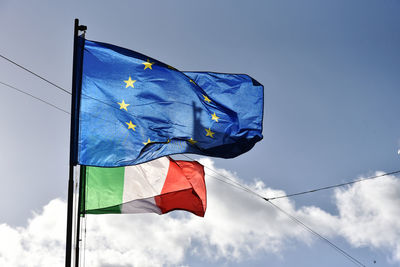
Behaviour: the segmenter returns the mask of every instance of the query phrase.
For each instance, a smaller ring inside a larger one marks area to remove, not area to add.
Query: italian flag
[[[186,210],[204,218],[206,207],[206,190],[204,176],[204,169],[202,165],[195,161],[175,161],[168,157],[163,157],[149,162],[137,165],[125,167],[110,168],[92,167],[86,166],[83,173],[84,177],[84,205],[83,209],[85,214],[128,213],[142,213],[153,212],[159,214],[163,214],[173,210]]]

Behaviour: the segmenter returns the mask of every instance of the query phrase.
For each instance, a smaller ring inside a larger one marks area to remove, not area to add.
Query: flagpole
[[[86,181],[86,166],[80,165],[80,172],[79,177],[80,175],[78,191],[79,193],[78,197],[77,212],[76,236],[76,238],[75,245],[76,243],[75,252],[75,267],[79,267],[80,246],[79,247],[80,239],[80,231],[81,215],[82,213],[84,218],[85,205],[85,201]]]
[[[70,151],[69,170],[68,193],[67,219],[66,240],[66,246],[65,267],[71,267],[72,255],[72,239],[73,217],[73,195],[74,187],[73,189],[74,177],[74,167],[77,163],[76,152],[76,141],[78,126],[78,122],[76,116],[78,106],[77,87],[77,74],[78,70],[77,66],[78,49],[78,37],[79,31],[85,31],[87,26],[79,25],[79,20],[75,18],[74,29],[74,42],[73,63],[72,86],[71,109],[70,139]]]

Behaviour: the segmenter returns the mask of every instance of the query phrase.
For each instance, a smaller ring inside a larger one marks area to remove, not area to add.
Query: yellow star
[[[212,136],[216,133],[214,131],[213,133],[210,129],[209,127],[209,129],[205,129],[206,133],[207,131],[206,136],[211,136],[209,137],[214,138],[214,136]]]
[[[127,112],[127,107],[131,104],[126,104],[123,99],[121,103],[118,102],[119,106],[120,104],[120,109],[125,109]]]
[[[214,121],[218,122],[218,119],[221,117],[218,117],[215,113],[214,111],[214,114],[210,115],[212,116],[212,120],[216,120]]]
[[[153,142],[149,139],[151,138],[148,138],[147,142],[143,142],[144,146],[145,145],[152,143]]]
[[[134,131],[135,131],[135,127],[138,125],[134,125],[131,121],[128,123],[126,121],[126,123],[128,126],[128,130],[131,129]]]
[[[194,144],[198,142],[192,139],[194,138],[191,138],[187,140],[190,144],[194,145]]]
[[[137,80],[132,80],[130,76],[129,75],[129,79],[128,80],[124,80],[124,81],[126,84],[126,88],[130,87],[134,88],[134,84],[136,81]]]
[[[203,94],[204,100],[205,101],[209,103],[212,101],[206,96],[204,95]]]
[[[196,83],[191,79],[190,78],[190,82],[196,85]]]
[[[141,63],[145,65],[144,70],[148,68],[152,69],[152,64],[153,66],[154,62],[150,62],[148,58],[147,61],[148,62]]]
[[[176,70],[175,68],[169,65],[167,66],[169,69]]]

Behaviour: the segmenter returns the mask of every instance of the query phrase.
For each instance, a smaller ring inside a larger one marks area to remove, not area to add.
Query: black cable
[[[71,113],[67,111],[58,107],[57,106],[46,101],[40,98],[26,92],[22,90],[10,85],[0,81],[0,84],[2,84],[21,93],[22,93],[31,97],[48,105],[61,111],[65,113],[69,114]]]
[[[58,85],[52,82],[36,73],[28,69],[6,57],[0,54],[0,57],[6,60],[24,70],[41,79],[52,85],[66,93],[70,95],[71,95],[71,92],[70,92]],[[118,108],[106,102],[88,95],[84,94],[81,95],[84,96],[85,96],[101,103],[118,110]],[[19,91],[25,94],[29,95],[29,94],[4,83],[1,84],[3,84],[14,89]],[[29,96],[33,96],[32,97],[46,103],[45,101],[38,98],[32,95]],[[48,104],[58,109],[61,109],[53,105],[49,103],[46,104]],[[132,114],[131,114],[134,118],[136,116]],[[65,110],[61,110],[64,111],[65,113]]]
[[[63,88],[57,85],[43,77],[28,69],[22,66],[8,58],[0,54],[0,57],[6,60],[22,69],[26,71],[43,80],[59,89],[66,93],[71,94],[70,92]]]
[[[326,242],[332,247],[344,256],[356,264],[365,267],[365,265],[363,264],[348,253],[342,249],[340,248],[331,241],[314,230],[298,219],[267,199],[256,192],[225,176],[217,172],[206,166],[203,166],[230,181],[228,182],[224,180],[214,176],[208,174],[209,177],[219,180],[219,181],[236,188],[238,189],[257,196],[262,199],[266,201],[281,212],[283,213],[290,218],[290,219],[299,224],[311,233],[315,235],[321,239]],[[190,159],[191,158],[185,155],[183,156],[185,156]],[[234,182],[234,184],[230,183],[231,182]]]
[[[354,263],[361,266],[366,266],[363,264],[348,253],[342,249],[340,248],[331,241],[314,230],[292,215],[285,211],[281,208],[256,192],[227,177],[226,176],[219,173],[206,166],[205,165],[206,168],[223,177],[230,181],[230,182],[225,181],[224,180],[214,176],[208,174],[209,177],[219,180],[219,181],[229,185],[238,189],[257,196],[266,201],[281,212],[288,216],[290,219],[299,224],[311,233],[315,235],[327,243],[336,250]],[[191,158],[185,155],[183,156],[185,156],[190,159],[192,159]],[[230,183],[231,182],[234,182],[234,184]]]
[[[8,84],[0,81],[0,84],[2,84],[16,91],[31,97],[46,104],[63,112],[67,114],[70,114],[70,112],[58,107],[58,106],[55,105],[42,99],[24,91]],[[99,116],[97,116],[93,114],[87,114],[90,116],[110,123],[114,123],[114,121],[109,120]],[[94,100],[96,100],[95,98]]]
[[[320,234],[312,229],[301,221],[281,208],[275,204],[269,201],[268,199],[264,198],[266,201],[281,212],[288,216],[290,219],[304,227],[307,230],[313,234],[317,236],[326,242],[340,253],[349,259],[354,263],[361,266],[365,267],[365,265],[358,260],[353,257],[342,249]]]
[[[71,95],[71,92],[70,92],[45,78],[34,72],[28,69],[6,57],[0,54],[0,57],[19,67],[24,70],[43,80],[59,89],[68,94]],[[107,103],[104,101],[93,97],[82,93],[82,96],[85,96],[101,103],[117,110],[119,110],[119,108],[114,106],[114,105]],[[131,116],[136,118],[137,116],[128,112]],[[146,103],[147,106],[150,103]]]
[[[236,188],[240,190],[244,191],[248,193],[253,194],[257,196],[262,198],[263,197],[257,194],[257,193],[246,188],[245,187],[236,185],[226,181],[222,179],[212,175],[208,174],[206,175],[217,180],[221,182]]]
[[[362,179],[356,180],[349,182],[333,185],[319,188],[301,192],[284,195],[275,197],[267,198],[266,199],[267,201],[282,198],[286,198],[294,196],[306,194],[328,189],[331,189],[336,187],[340,187],[356,183],[374,179],[379,178],[386,176],[395,174],[400,173],[400,170],[396,171],[395,171],[378,175],[369,177]]]
[[[251,189],[244,186],[238,182],[224,175],[217,172],[211,168],[205,165],[204,166],[205,168],[224,178],[237,186],[234,187],[237,187],[243,190],[256,195],[259,197],[263,198],[262,196],[251,190]],[[183,156],[193,161],[195,161],[196,160],[192,158],[185,154],[180,154]],[[221,180],[214,176],[211,177]],[[230,184],[229,182],[228,184]]]
[[[224,178],[237,185],[243,190],[249,192],[258,196],[259,197],[264,199],[268,201],[283,198],[288,198],[294,196],[310,193],[333,188],[338,187],[340,187],[352,184],[382,177],[395,174],[400,173],[400,170],[382,174],[353,181],[345,183],[328,186],[301,192],[290,194],[274,197],[269,198],[265,197],[262,196],[248,188],[233,180],[228,177],[217,172],[207,166],[203,166],[206,168],[212,171],[218,175]],[[194,159],[190,157],[185,154],[181,154],[184,156],[189,159],[194,161]]]

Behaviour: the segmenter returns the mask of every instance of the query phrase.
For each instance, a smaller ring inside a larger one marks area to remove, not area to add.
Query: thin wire
[[[400,173],[400,170],[395,171],[386,173],[361,179],[348,182],[339,184],[332,185],[328,186],[300,192],[273,197],[270,198],[264,197],[248,188],[233,180],[226,176],[215,171],[207,166],[203,166],[206,168],[212,171],[216,174],[224,178],[237,185],[242,189],[246,191],[250,192],[268,201],[283,198],[288,198],[294,196],[310,193],[311,193],[323,190],[331,189],[336,187],[340,187],[352,184],[370,180],[380,178],[386,176]],[[184,154],[181,154],[184,156],[189,159],[194,161],[194,159]]]
[[[374,179],[379,178],[386,176],[395,174],[400,173],[400,170],[396,170],[398,171],[395,171],[378,175],[369,177],[362,179],[352,181],[344,183],[328,186],[310,190],[301,192],[284,195],[278,196],[276,197],[266,198],[267,202],[269,200],[273,200],[283,198],[288,198],[294,196],[301,195],[309,193],[313,193],[318,191],[330,189],[337,187],[340,187],[356,183]]]
[[[26,68],[19,64],[4,56],[0,54],[0,57],[6,60],[22,69],[26,71],[43,80],[59,89],[68,94],[70,94],[72,93],[63,88],[59,86],[45,78]]]
[[[326,238],[317,232],[312,229],[301,221],[278,206],[275,204],[269,201],[268,199],[264,198],[267,202],[280,211],[286,215],[295,222],[299,224],[309,231],[310,232],[317,236],[326,242],[340,253],[349,259],[354,263],[358,265],[366,267],[365,266],[365,265],[355,258]]]
[[[55,105],[40,98],[26,92],[22,90],[10,85],[0,81],[0,84],[2,84],[16,91],[31,97],[46,104],[63,112],[70,115],[71,114],[70,112],[58,107],[58,106]],[[92,114],[86,114],[88,115],[95,118],[111,123],[114,123],[114,121],[108,120],[102,117],[96,116]],[[94,100],[96,100],[95,98]]]
[[[71,113],[61,108],[57,107],[57,106],[46,101],[40,98],[26,92],[22,90],[8,84],[0,81],[0,85],[1,84],[19,92],[29,96],[48,105],[61,111],[65,113],[69,114]]]
[[[348,253],[336,245],[331,241],[314,230],[298,219],[267,199],[256,192],[242,185],[237,182],[232,180],[221,174],[213,170],[206,166],[205,165],[206,168],[223,177],[230,181],[228,182],[220,178],[208,174],[209,177],[219,180],[219,181],[236,188],[259,197],[260,198],[264,200],[270,204],[281,212],[288,216],[290,219],[299,224],[307,230],[321,239],[326,242],[332,247],[336,250],[354,263],[361,266],[366,266],[363,264]],[[230,182],[236,182],[234,183],[236,184],[231,183]]]
[[[356,264],[365,267],[365,265],[363,264],[348,253],[336,245],[331,241],[314,230],[298,219],[267,199],[256,192],[236,182],[234,183],[236,184],[229,183],[233,180],[229,179],[228,179],[230,182],[227,182],[227,181],[217,177],[208,174],[208,176],[226,184],[241,190],[259,197],[260,198],[264,200],[270,204],[281,212],[288,216],[290,219],[299,224],[311,233],[315,235],[321,239],[326,242],[332,247],[344,256]],[[216,173],[221,176],[226,178],[227,177],[214,171]],[[209,168],[207,167],[207,169],[211,169]]]
[[[59,89],[68,94],[71,95],[71,92],[70,92],[58,85],[52,82],[36,73],[28,69],[6,57],[0,54],[0,57],[19,67],[24,70],[43,80]],[[119,110],[119,108],[114,106],[114,105],[107,103],[104,101],[93,97],[82,93],[82,96],[85,96],[92,99],[92,100],[97,101],[101,103],[117,110]],[[138,117],[133,114],[128,112],[131,116],[136,118]],[[27,94],[21,90],[14,88],[15,89],[24,93]],[[4,83],[2,83],[5,85],[10,87],[12,87],[8,85]],[[144,105],[148,105],[152,103],[147,103]],[[44,100],[38,99],[39,100],[45,102]],[[46,104],[53,105],[49,103],[48,103]],[[31,95],[33,97],[37,99],[37,98]],[[55,107],[58,109],[61,109],[57,107]],[[65,112],[67,111],[62,110]]]
[[[261,198],[263,197],[261,196],[255,192],[250,190],[243,186],[239,186],[235,184],[231,183],[220,178],[209,174],[206,175],[217,180],[223,183],[227,184],[240,190],[244,191],[248,193],[253,194]]]
[[[58,85],[54,83],[34,72],[28,69],[6,57],[0,54],[0,57],[19,67],[24,70],[43,80],[59,89],[68,94],[71,95],[71,92],[70,92]],[[22,93],[29,95],[34,98],[45,103],[54,107],[64,112],[67,112],[45,101],[27,93],[23,91],[5,83],[1,82],[2,84],[21,92]],[[118,108],[106,102],[88,95],[84,94],[82,94],[82,95],[92,99],[110,107],[119,110]],[[137,117],[133,114],[130,114],[134,117]],[[66,113],[70,114],[69,112]]]
[[[263,198],[262,196],[257,193],[253,191],[249,188],[244,186],[238,182],[222,174],[217,172],[211,168],[205,165],[204,166],[205,168],[224,178],[234,184],[238,186],[235,187],[241,188],[243,190],[256,195],[262,198]],[[185,154],[183,154],[181,155],[193,161],[195,161],[196,160],[190,157]],[[215,178],[214,176],[213,178]]]

